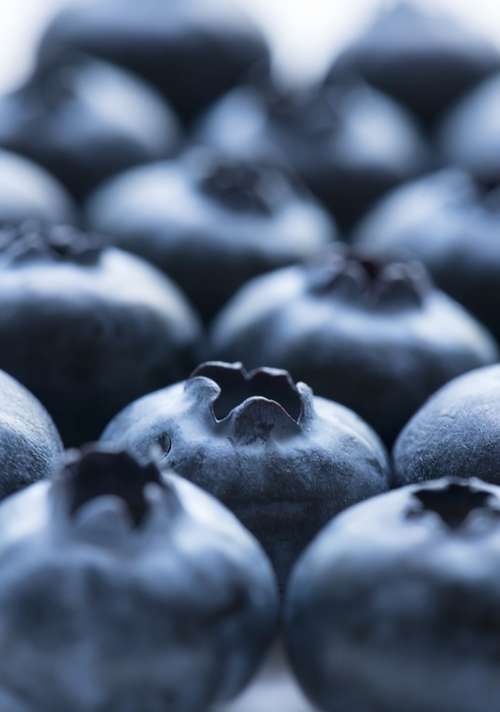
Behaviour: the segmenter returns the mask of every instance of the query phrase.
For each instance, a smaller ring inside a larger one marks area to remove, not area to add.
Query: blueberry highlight
[[[500,483],[498,467],[500,427],[496,414],[500,397],[500,367],[495,365],[487,368],[476,369],[451,381],[432,396],[410,420],[397,439],[393,450],[394,472],[394,484],[400,486],[439,478],[447,475],[461,478],[473,476],[494,484]]]

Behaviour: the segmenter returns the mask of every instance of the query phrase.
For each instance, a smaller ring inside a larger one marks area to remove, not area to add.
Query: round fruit
[[[133,76],[111,65],[81,56],[72,55],[65,57],[56,64],[42,67],[20,88],[0,98],[0,145],[30,158],[46,168],[58,178],[77,199],[82,199],[104,179],[133,165],[167,156],[177,147],[179,139],[177,122],[168,106],[154,91]]]
[[[500,160],[497,156],[500,142],[500,129],[492,119],[500,109],[500,73],[486,80],[468,94],[445,116],[438,133],[438,140],[443,160],[467,171],[485,188],[496,187],[500,182]]]
[[[500,195],[496,192],[482,197],[470,177],[458,170],[447,169],[396,189],[381,200],[365,218],[356,231],[353,245],[374,259],[403,260],[411,259],[421,261],[429,271],[437,285],[464,306],[500,340],[500,322],[498,315],[500,304],[500,241],[496,238],[500,228]]]
[[[496,709],[500,702],[500,686],[497,673],[500,650],[500,619],[498,605],[500,593],[500,489],[475,480],[468,481],[445,479],[429,485],[405,487],[356,506],[339,516],[319,535],[299,561],[291,579],[286,610],[286,638],[292,666],[307,694],[324,712],[362,712],[380,710],[387,712],[468,712]]]
[[[369,28],[342,51],[329,72],[330,80],[346,73],[360,76],[374,86],[392,96],[413,111],[425,125],[431,124],[462,95],[487,76],[500,68],[500,54],[493,44],[469,27],[455,18],[444,13],[430,13],[418,8],[415,2],[405,1],[394,3],[381,13]]]
[[[178,161],[158,163],[133,169],[113,179],[96,192],[87,207],[87,221],[92,228],[111,236],[114,244],[143,257],[164,271],[180,286],[208,322],[242,284],[258,274],[310,257],[329,244],[335,235],[333,223],[319,205],[280,169],[252,159],[237,159],[204,149],[191,151]]]
[[[247,683],[275,634],[277,614],[277,591],[271,568],[258,544],[221,505],[189,483],[172,475],[161,476],[154,465],[141,467],[127,454],[90,449],[70,454],[67,465],[51,482],[39,483],[8,499],[0,508],[0,566],[2,573],[0,603],[5,617],[0,632],[0,645],[10,653],[2,662],[1,688],[28,703],[31,709],[95,712],[99,710],[161,710],[165,712],[203,712],[214,702],[232,697]]]
[[[269,62],[269,50],[264,36],[237,4],[228,0],[92,0],[74,2],[58,14],[49,26],[42,40],[40,52],[42,62],[68,48],[87,52],[126,67],[153,83],[168,99],[185,122],[189,122],[215,99],[240,82],[256,62],[266,69]]]
[[[64,187],[43,169],[25,158],[0,149],[0,225],[22,221],[26,219],[37,219],[48,222],[75,222],[74,206]]]
[[[392,100],[359,81],[343,81],[330,87],[315,85],[301,90],[280,87],[275,84],[238,88],[223,98],[205,115],[198,128],[197,137],[200,141],[235,154],[282,161],[292,169],[333,214],[343,228],[348,228],[359,219],[373,202],[387,190],[425,170],[428,159],[427,149],[410,116]]]
[[[476,370],[453,380],[428,400],[409,422],[398,438],[394,451],[395,482],[400,485],[438,478],[447,475],[459,477],[475,476],[495,484],[500,484],[500,471],[498,465],[500,454],[500,365]]]
[[[147,263],[120,250],[105,247],[99,239],[64,226],[45,227],[36,223],[27,223],[0,231],[0,318],[0,367],[18,379],[40,399],[54,419],[66,445],[79,444],[97,438],[108,420],[129,402],[143,394],[187,375],[196,361],[201,332],[198,319],[175,286]]]
[[[248,373],[239,364],[207,363],[198,368],[190,379],[147,396],[130,405],[109,424],[102,437],[104,444],[129,450],[142,460],[147,460],[153,447],[160,446],[163,452],[161,464],[194,482],[221,500],[260,541],[273,563],[282,589],[294,560],[318,531],[334,514],[349,505],[388,489],[388,464],[384,449],[376,436],[354,413],[335,403],[314,396],[304,383],[295,384],[286,372],[264,368]]]
[[[264,364],[288,370],[294,378],[307,382],[317,393],[350,407],[369,423],[389,446],[407,421],[432,393],[452,378],[468,370],[495,362],[498,357],[496,346],[488,333],[457,303],[433,287],[423,269],[416,263],[377,262],[347,251],[336,251],[309,264],[283,269],[253,280],[230,301],[215,321],[211,336],[211,357],[226,360],[244,359],[248,367],[255,368]]]
[[[38,400],[19,383],[2,371],[0,371],[0,499],[1,499],[37,481],[51,476],[62,453],[62,444],[57,431],[48,413]]]

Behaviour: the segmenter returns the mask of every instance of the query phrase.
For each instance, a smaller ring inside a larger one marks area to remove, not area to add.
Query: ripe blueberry
[[[397,263],[365,259],[360,254],[336,250],[312,263],[280,270],[253,280],[233,297],[214,323],[211,336],[211,357],[219,359],[242,359],[252,369],[264,364],[288,370],[294,377],[308,383],[317,393],[350,407],[369,423],[389,446],[407,421],[432,393],[452,378],[468,370],[496,362],[497,349],[490,335],[459,305],[432,285],[422,267],[415,263]]]
[[[62,444],[58,433],[48,413],[38,400],[19,383],[1,370],[0,372],[0,500],[5,497],[37,481],[51,476],[62,453]]]
[[[213,101],[239,82],[257,62],[265,72],[269,62],[269,50],[264,36],[247,15],[230,0],[135,0],[87,0],[73,3],[56,15],[43,37],[40,52],[41,61],[45,61],[65,49],[84,51],[130,69],[155,85],[173,105],[184,121],[189,122]]]
[[[310,257],[330,243],[335,234],[333,223],[323,209],[280,169],[252,159],[236,159],[213,151],[193,150],[177,161],[164,162],[136,168],[112,179],[96,192],[87,207],[88,224],[94,229],[111,236],[114,244],[145,258],[164,271],[180,286],[208,322],[242,284],[258,274]]]
[[[498,317],[500,286],[500,242],[496,239],[500,227],[500,195],[496,192],[482,196],[471,178],[459,170],[447,169],[410,183],[394,190],[381,200],[358,226],[353,245],[374,259],[402,260],[409,259],[421,261],[429,271],[437,285],[464,306],[496,336],[500,340],[500,325]]]
[[[196,136],[202,142],[239,155],[255,156],[282,161],[294,171],[333,214],[343,229],[347,229],[361,217],[371,204],[387,190],[425,170],[428,160],[427,149],[413,121],[407,113],[392,100],[359,81],[345,80],[328,87],[313,85],[301,90],[280,86],[272,82],[235,89],[217,103],[200,122]]]
[[[108,425],[102,437],[104,444],[129,450],[142,460],[147,460],[153,447],[160,445],[164,454],[160,463],[197,484],[221,500],[259,540],[271,559],[283,589],[291,565],[316,533],[332,516],[349,505],[386,490],[388,486],[389,469],[384,449],[377,437],[354,413],[335,403],[315,396],[304,383],[295,384],[285,371],[263,368],[247,373],[240,364],[207,363],[198,368],[188,380],[144,397],[129,406]]]
[[[127,454],[86,448],[81,454],[71,452],[65,468],[50,482],[39,483],[6,500],[0,508],[0,566],[2,573],[0,600],[5,622],[0,627],[0,645],[10,653],[1,660],[0,687],[37,710],[92,712],[104,710],[146,710],[153,712],[203,712],[213,703],[231,698],[246,684],[274,636],[277,614],[277,590],[271,567],[258,544],[227,510],[193,485],[173,475],[161,475],[153,464],[141,467]]]
[[[8,151],[0,150],[0,225],[22,221],[26,219],[37,219],[48,222],[66,222],[70,223],[75,221],[75,211],[71,199],[63,186],[42,168],[29,160]]]
[[[495,484],[500,484],[500,473],[498,467],[500,453],[500,365],[475,370],[453,380],[434,394],[411,419],[397,439],[394,450],[395,483],[399,485],[415,483],[448,475],[458,477],[475,476]]]
[[[156,92],[128,73],[109,64],[77,55],[66,55],[56,63],[41,67],[18,89],[0,98],[0,145],[28,157],[43,166],[57,177],[77,199],[82,199],[104,179],[135,164],[165,157],[178,147],[179,135],[177,121],[168,106]]]
[[[484,37],[446,13],[432,13],[419,9],[416,2],[402,1],[383,11],[371,26],[347,47],[334,62],[329,74],[331,80],[347,72],[360,76],[377,88],[392,96],[410,109],[427,126],[432,125],[459,97],[484,78],[500,68],[500,56],[496,47]]]
[[[379,496],[346,511],[325,528],[298,562],[291,579],[286,607],[286,638],[292,666],[307,694],[324,712],[472,712],[498,709],[500,690],[497,673],[500,650],[500,615],[498,605],[500,593],[500,489],[475,479],[470,481],[446,479],[424,486],[410,486]]]
[[[500,102],[500,74],[496,74],[491,78],[487,79],[461,99],[445,116],[438,130],[438,141],[443,160],[468,172],[484,187],[497,187],[500,181],[500,158],[496,157],[500,138],[500,130],[492,118],[496,115]]]
[[[176,381],[190,371],[196,361],[201,332],[198,319],[177,288],[164,276],[142,260],[115,248],[107,247],[98,239],[69,227],[59,226],[45,227],[37,223],[27,222],[0,232],[0,366],[31,390],[47,408],[57,424],[66,445],[76,445],[97,438],[108,420],[130,401],[166,383]]]

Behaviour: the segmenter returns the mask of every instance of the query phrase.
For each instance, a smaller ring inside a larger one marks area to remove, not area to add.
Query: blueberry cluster
[[[500,703],[500,290],[500,51],[457,21],[404,0],[382,11],[365,31],[337,53],[326,73],[305,85],[276,73],[266,35],[230,0],[76,0],[56,15],[42,36],[32,75],[0,100],[0,712],[204,712],[225,707],[247,686],[277,639],[304,694],[324,712],[499,712]]]

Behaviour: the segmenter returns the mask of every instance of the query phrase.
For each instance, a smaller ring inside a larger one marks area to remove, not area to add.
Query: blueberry
[[[264,368],[248,373],[239,364],[207,363],[198,368],[190,379],[147,396],[130,405],[109,424],[102,437],[104,444],[127,449],[142,460],[147,460],[152,447],[160,446],[164,453],[162,463],[211,493],[223,502],[260,541],[274,565],[282,589],[292,564],[307,543],[332,516],[348,505],[384,491],[388,485],[388,466],[385,451],[375,434],[351,411],[335,403],[314,396],[304,383],[295,384],[285,371]]]
[[[486,80],[468,94],[448,112],[439,128],[438,141],[443,160],[460,167],[475,177],[480,184],[486,188],[496,186],[500,183],[500,159],[497,155],[500,138],[500,129],[492,117],[495,117],[500,109],[500,73]]]
[[[500,365],[475,370],[452,381],[433,395],[412,418],[397,439],[394,450],[395,482],[400,485],[435,479],[445,475],[464,477],[475,476],[495,484],[500,484],[500,472],[498,466],[500,455],[500,404]]]
[[[468,481],[444,479],[426,486],[408,486],[362,503],[343,513],[324,529],[300,559],[291,578],[286,607],[286,638],[293,669],[308,695],[325,712],[470,712],[498,709],[500,693],[497,670],[500,651],[500,614],[498,604],[500,593],[500,489],[475,479]]]
[[[97,438],[107,421],[130,401],[143,394],[186,375],[196,362],[201,331],[198,319],[175,286],[147,263],[118,249],[107,247],[99,239],[65,226],[45,227],[37,223],[28,222],[0,231],[0,367],[17,378],[41,400],[54,419],[66,444],[73,445]]]
[[[484,78],[500,68],[500,56],[496,47],[485,38],[463,23],[444,12],[429,13],[418,8],[416,3],[404,1],[394,4],[380,13],[371,26],[342,51],[335,60],[329,73],[331,80],[347,72],[361,76],[379,90],[386,92],[411,110],[427,126],[432,125],[456,100]]]
[[[369,423],[388,445],[392,444],[402,427],[430,394],[458,374],[497,361],[497,350],[490,335],[454,301],[433,287],[423,269],[417,263],[401,263],[367,260],[358,254],[336,250],[312,263],[280,270],[253,280],[239,291],[223,310],[214,323],[211,335],[211,357],[225,360],[244,359],[248,367],[254,368],[264,364],[287,369],[295,379],[307,382],[317,393],[350,407]]]
[[[322,209],[284,172],[278,168],[253,159],[236,159],[220,153],[201,149],[190,152],[177,161],[164,162],[134,169],[113,179],[96,192],[87,207],[88,222],[92,228],[112,236],[114,244],[146,258],[173,278],[182,288],[207,321],[211,318],[242,284],[258,274],[310,257],[330,243],[335,234],[333,223]]]
[[[500,292],[500,244],[496,236],[500,228],[500,195],[497,191],[483,196],[469,176],[459,170],[447,169],[410,183],[394,190],[381,200],[364,219],[355,232],[354,245],[375,259],[413,259],[423,262],[438,286],[468,309],[500,340],[500,325],[498,317],[498,296]]]
[[[19,383],[1,370],[0,373],[0,500],[5,497],[41,479],[49,477],[57,465],[62,452],[62,444],[58,433],[48,413],[38,400]]]
[[[107,710],[146,710],[150,712],[203,712],[213,702],[231,698],[247,683],[275,634],[277,614],[277,594],[273,572],[259,545],[225,508],[193,485],[169,473],[162,476],[153,464],[141,466],[128,455],[88,447],[80,453],[70,453],[67,464],[52,482],[39,483],[10,498],[0,508],[0,604],[4,613],[0,634],[1,647],[10,653],[3,657],[0,686],[36,710],[95,712]]]
[[[410,116],[393,101],[359,81],[346,80],[329,87],[314,85],[301,89],[281,86],[270,82],[235,89],[216,104],[199,123],[196,135],[199,141],[239,155],[254,156],[282,161],[290,166],[312,191],[330,210],[343,228],[349,228],[384,191],[424,171],[428,160],[427,149]]]
[[[33,218],[49,222],[74,222],[76,218],[73,204],[71,199],[62,185],[42,168],[28,160],[11,152],[0,150],[0,225],[7,223],[21,221],[29,218]]]
[[[80,200],[106,178],[133,165],[167,156],[178,147],[179,137],[177,121],[166,103],[150,88],[126,72],[111,65],[78,55],[66,55],[58,62],[41,68],[21,87],[0,98],[0,145],[24,155],[42,165],[62,181],[74,196]]]
[[[189,122],[215,99],[237,84],[256,62],[265,71],[269,63],[269,50],[263,34],[242,10],[229,0],[143,0],[139,3],[134,0],[93,0],[73,3],[56,16],[43,36],[40,54],[42,62],[67,48],[81,50],[127,67],[155,85],[173,104],[184,121]]]

